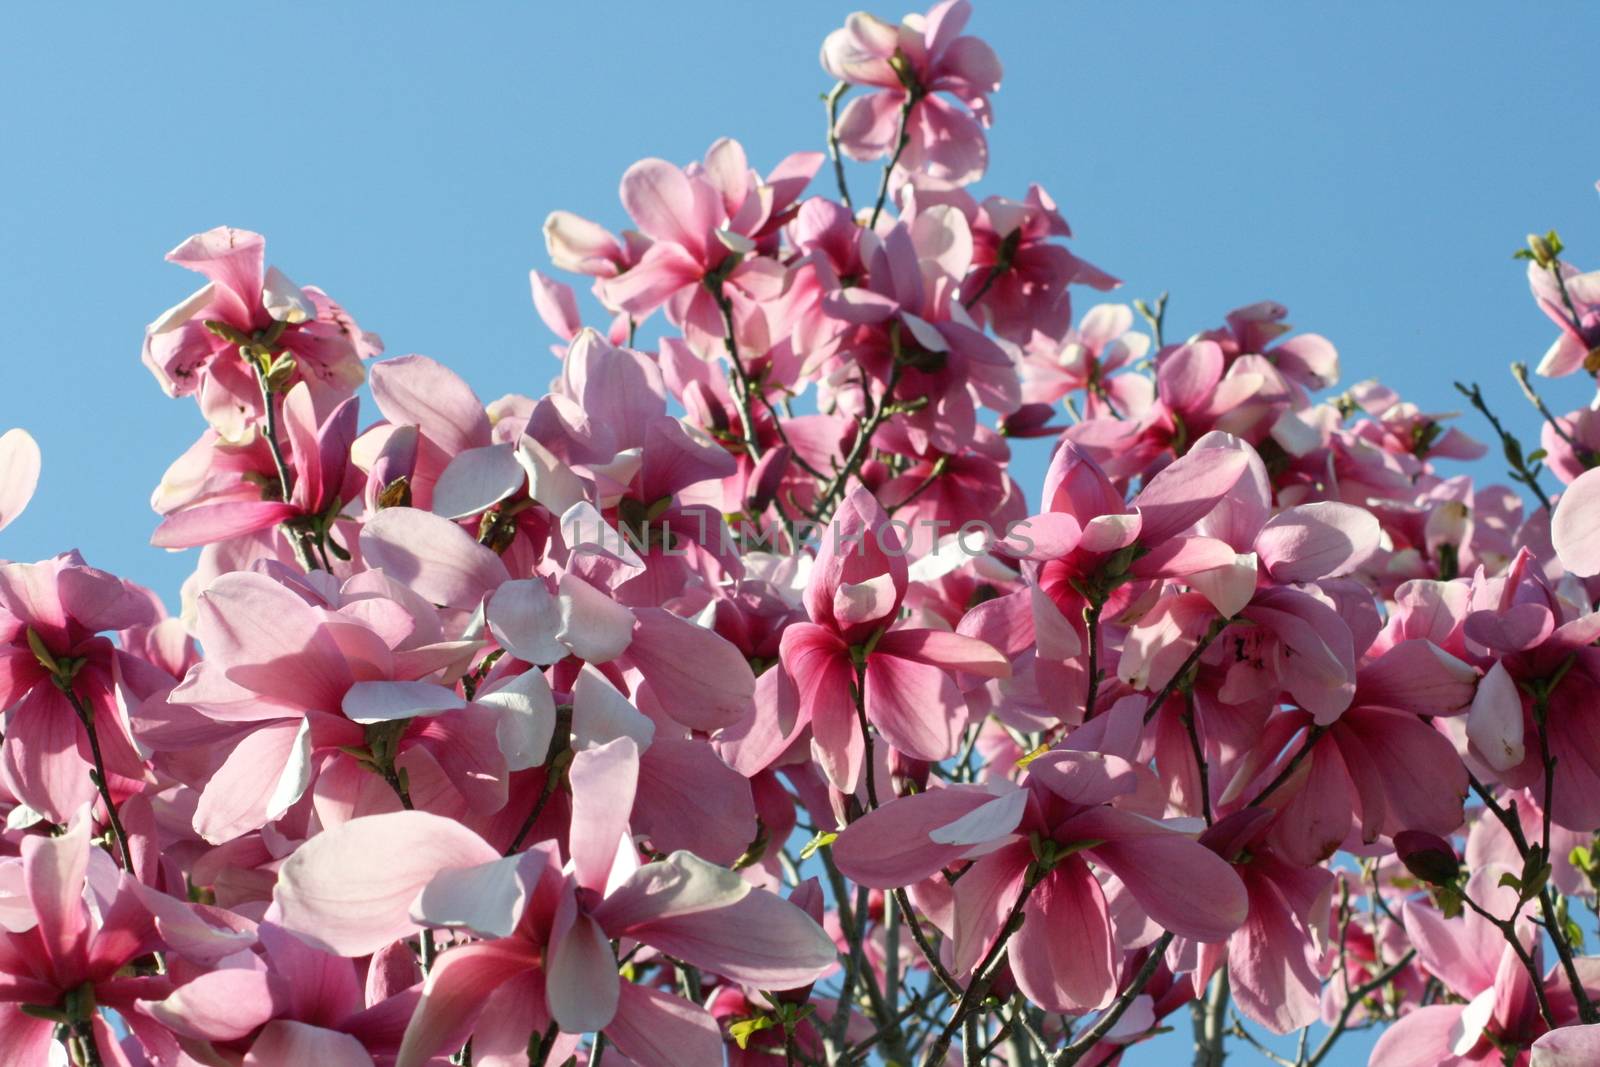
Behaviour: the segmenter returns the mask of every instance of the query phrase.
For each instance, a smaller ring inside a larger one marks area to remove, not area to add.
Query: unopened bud
[[[1548,269],[1554,259],[1554,253],[1546,238],[1538,234],[1529,233],[1526,240],[1529,250],[1535,262],[1540,266]]]
[[[1424,883],[1439,886],[1452,884],[1460,874],[1460,863],[1455,851],[1447,840],[1435,834],[1418,830],[1406,830],[1396,834],[1393,839],[1397,857],[1409,872]]]

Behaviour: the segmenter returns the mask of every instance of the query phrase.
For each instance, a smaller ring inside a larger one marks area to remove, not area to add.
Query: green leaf
[[[768,1016],[757,1016],[752,1018],[735,1021],[729,1025],[729,1033],[741,1050],[746,1049],[749,1041],[752,1036],[760,1031],[772,1028],[776,1025],[775,1020]]]
[[[839,833],[823,831],[816,834],[802,849],[799,855],[801,860],[808,859],[821,849],[830,845],[837,839]]]

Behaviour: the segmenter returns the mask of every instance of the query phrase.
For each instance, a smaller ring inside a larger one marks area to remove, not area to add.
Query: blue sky
[[[546,266],[539,224],[556,207],[620,226],[616,182],[629,162],[651,154],[686,162],[722,134],[737,137],[762,169],[793,150],[821,147],[819,42],[857,4],[815,0],[786,9],[745,0],[587,5],[479,4],[464,18],[430,4],[28,5],[12,10],[0,46],[0,290],[6,294],[0,426],[26,425],[44,446],[44,480],[30,512],[0,537],[0,556],[30,560],[76,545],[93,562],[154,586],[172,603],[193,558],[148,548],[149,494],[163,469],[203,428],[191,401],[167,401],[138,361],[142,326],[195,285],[160,256],[188,234],[223,223],[264,231],[271,259],[299,282],[323,286],[399,354],[422,352],[454,365],[484,396],[541,392],[556,367],[528,297],[527,269]],[[1552,336],[1510,255],[1529,229],[1559,228],[1580,266],[1600,262],[1600,169],[1582,86],[1600,17],[1580,2],[1375,5],[990,2],[972,22],[1006,63],[985,191],[1019,196],[1033,179],[1047,186],[1075,227],[1078,252],[1126,279],[1126,298],[1170,290],[1172,334],[1213,326],[1229,308],[1269,297],[1289,305],[1294,323],[1329,336],[1342,352],[1347,382],[1377,374],[1428,409],[1455,408],[1452,377],[1483,379],[1497,408],[1530,435],[1537,425],[1504,371],[1510,359],[1537,360]],[[1559,411],[1588,401],[1588,387],[1566,380],[1545,390]],[[1043,447],[1019,460],[1022,483],[1034,490],[1043,472]]]

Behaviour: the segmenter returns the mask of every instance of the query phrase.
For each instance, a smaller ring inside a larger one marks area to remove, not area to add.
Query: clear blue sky
[[[397,354],[421,352],[451,363],[488,399],[511,390],[538,394],[556,367],[528,297],[527,269],[546,266],[539,224],[556,207],[620,226],[616,184],[627,164],[650,154],[686,162],[723,134],[741,139],[758,167],[822,142],[820,41],[857,3],[656,2],[595,5],[483,4],[451,9],[420,4],[31,4],[11,9],[0,45],[0,291],[6,295],[0,426],[26,425],[45,450],[43,483],[30,511],[0,538],[0,556],[29,560],[77,545],[91,561],[157,587],[171,604],[192,557],[150,549],[148,497],[162,470],[202,429],[192,401],[167,401],[138,360],[142,326],[196,284],[160,256],[188,234],[224,223],[265,232],[271,260],[299,282],[324,286]],[[1600,265],[1600,167],[1584,87],[1600,17],[1585,3],[1273,4],[979,2],[972,28],[992,42],[1006,66],[985,191],[1019,196],[1031,179],[1045,184],[1076,228],[1078,251],[1127,280],[1127,298],[1171,289],[1174,334],[1213,325],[1233,306],[1271,297],[1339,346],[1349,381],[1377,373],[1426,408],[1455,408],[1451,377],[1482,378],[1514,426],[1536,428],[1504,370],[1509,359],[1536,360],[1553,336],[1509,255],[1529,229],[1560,228],[1579,265]],[[1560,411],[1587,401],[1589,390],[1569,379],[1546,390]],[[1040,450],[1021,461],[1022,483],[1035,491],[1044,466]]]

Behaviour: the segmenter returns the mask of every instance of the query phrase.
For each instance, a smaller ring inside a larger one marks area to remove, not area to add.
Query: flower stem
[[[83,702],[69,683],[63,685],[58,682],[58,686],[67,698],[87,734],[93,766],[91,777],[108,812],[108,821],[121,853],[122,867],[131,874],[134,868],[129,839],[111,795],[101,747],[94,722],[92,709]]]
[[[825,97],[828,119],[827,143],[829,155],[833,163],[840,198],[845,207],[853,213],[854,209],[848,189],[837,130],[839,102],[850,86],[847,82],[839,81]]]

